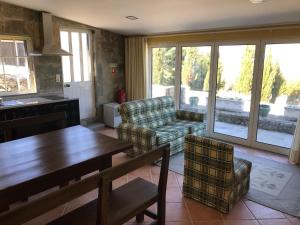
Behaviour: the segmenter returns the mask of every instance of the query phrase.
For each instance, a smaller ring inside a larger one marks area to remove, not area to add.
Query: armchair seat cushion
[[[162,127],[161,127],[154,129],[156,133],[156,141],[157,145],[159,145],[167,143],[179,138],[181,138],[187,135],[187,134],[191,134],[195,133],[199,131],[203,131],[205,129],[205,125],[202,123],[196,121],[180,120],[176,120],[174,121],[169,123]]]
[[[180,120],[178,120],[178,119],[170,123],[167,123],[171,125],[172,124],[178,126],[183,126],[187,128],[188,128],[189,132],[188,133],[190,134],[195,133],[201,130],[205,130],[205,124],[202,122],[196,121]]]
[[[241,183],[245,178],[246,177],[250,174],[251,170],[251,166],[252,166],[251,162],[248,161],[240,158],[235,157],[234,160],[234,168],[235,184]]]

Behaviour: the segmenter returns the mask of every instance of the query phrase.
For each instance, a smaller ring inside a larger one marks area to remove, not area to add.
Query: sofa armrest
[[[121,140],[132,144],[136,147],[144,149],[152,149],[156,144],[156,132],[148,128],[138,126],[134,124],[128,123],[123,123],[117,128],[118,138]]]
[[[204,114],[200,113],[193,112],[182,110],[177,110],[176,113],[176,117],[177,119],[193,121],[202,122],[204,122]]]

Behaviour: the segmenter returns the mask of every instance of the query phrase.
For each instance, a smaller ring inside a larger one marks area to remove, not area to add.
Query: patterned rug
[[[300,167],[298,166],[280,163],[275,161],[264,158],[241,153],[236,151],[234,156],[251,161],[253,165],[251,174],[250,189],[246,197],[247,199],[293,216],[300,217]],[[171,157],[170,162],[169,169],[179,174],[183,174],[184,166],[184,155],[182,152]]]

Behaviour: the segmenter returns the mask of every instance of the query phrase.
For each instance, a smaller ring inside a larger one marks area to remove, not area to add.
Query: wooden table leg
[[[112,167],[112,156],[109,156],[105,157],[101,163],[99,171],[101,172],[102,170]],[[112,182],[110,185],[110,190],[112,190]]]

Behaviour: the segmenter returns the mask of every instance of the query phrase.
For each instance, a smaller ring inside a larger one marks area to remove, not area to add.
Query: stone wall
[[[59,46],[59,30],[60,26],[67,27],[88,29],[92,31],[94,47],[95,69],[96,103],[98,119],[102,120],[102,104],[115,100],[116,91],[120,88],[124,88],[124,83],[125,41],[125,37],[121,35],[68,20],[61,18],[53,17],[53,41],[55,45]],[[43,40],[42,17],[41,12],[17,6],[2,2],[0,2],[0,34],[19,35],[31,37],[34,50],[38,51],[42,49],[43,45]],[[40,57],[33,57],[36,75],[37,93],[28,95],[29,96],[37,96],[53,94],[63,96],[63,82],[56,83],[55,74],[62,74],[61,57],[57,56],[42,56]],[[119,65],[116,74],[112,75],[111,70],[110,63],[116,63]],[[13,96],[8,99],[18,98],[21,96]]]
[[[278,116],[271,116],[267,117],[261,117],[259,118],[258,127],[260,129],[274,131],[285,133],[293,135],[295,131],[296,125],[296,121],[291,121],[286,118]],[[248,113],[237,113],[225,111],[218,111],[216,115],[217,119],[217,121],[244,126],[248,126],[249,124],[249,117]]]

